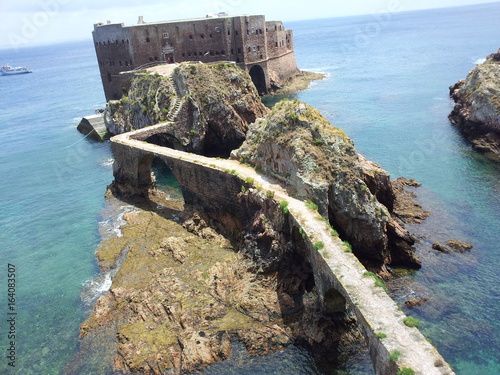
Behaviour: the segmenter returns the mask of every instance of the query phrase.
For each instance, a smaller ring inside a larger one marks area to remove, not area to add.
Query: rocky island
[[[331,125],[315,108],[295,100],[284,100],[270,110],[263,105],[249,75],[232,64],[224,63],[210,65],[183,63],[165,72],[160,66],[139,74],[132,80],[128,93],[119,100],[108,102],[105,119],[111,134],[123,133],[146,148],[160,146],[185,152],[177,157],[178,165],[166,164],[179,179],[183,198],[171,199],[156,185],[155,176],[150,173],[153,158],[139,156],[116,141],[113,145],[115,178],[108,192],[108,199],[120,199],[135,205],[138,212],[126,214],[121,237],[110,238],[102,243],[97,252],[101,272],[113,275],[110,290],[98,299],[89,318],[81,327],[81,351],[67,367],[66,374],[77,374],[85,365],[80,358],[93,357],[101,372],[163,374],[192,372],[229,357],[233,342],[238,341],[252,355],[269,353],[293,344],[311,349],[318,357],[328,357],[333,363],[342,355],[357,352],[367,337],[359,323],[362,305],[351,304],[321,276],[332,249],[320,250],[329,243],[347,259],[354,253],[367,269],[385,277],[390,274],[390,264],[417,268],[421,265],[412,248],[415,238],[404,228],[405,210],[401,195],[405,181],[392,182],[388,173],[356,152],[353,142],[339,129]],[[379,373],[394,373],[406,363],[419,363],[410,352],[403,354],[401,363],[387,361],[387,351],[378,337],[370,337],[370,350],[378,353],[373,363]],[[428,347],[433,374],[451,374],[445,362],[422,337],[419,345]],[[289,214],[288,201],[278,199],[275,194],[288,197],[298,214],[315,218],[305,231]],[[406,334],[402,315],[383,291],[381,297],[399,320],[386,328]],[[198,159],[201,170],[191,170],[182,158]],[[309,230],[327,233],[328,239],[319,242]],[[374,273],[357,271],[355,278],[373,277],[381,283]],[[351,288],[362,290],[369,284],[362,280]],[[233,168],[228,172],[220,169],[226,161]],[[425,217],[425,211],[419,210],[416,217]],[[255,177],[240,178],[240,173]],[[257,176],[267,188],[257,183]]]
[[[450,87],[450,95],[455,103],[454,108],[449,117],[451,122],[456,125],[470,142],[475,150],[487,154],[496,160],[500,160],[500,50],[488,56],[485,62],[476,66],[467,76],[465,80],[461,80],[454,85]]]

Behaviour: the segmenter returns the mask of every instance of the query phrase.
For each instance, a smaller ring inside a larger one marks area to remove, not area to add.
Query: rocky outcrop
[[[491,155],[495,159],[500,160],[500,51],[489,56],[484,63],[476,66],[467,76],[465,80],[461,80],[450,88],[450,95],[455,103],[454,108],[449,117],[451,122],[460,128],[460,129],[469,140],[475,150]]]
[[[447,242],[446,240],[446,245],[444,245],[439,242],[434,242],[432,246],[432,248],[441,252],[446,253],[463,253],[471,251],[473,247],[473,245],[469,243],[457,240],[448,240]]]
[[[339,129],[333,126],[313,107],[297,101],[283,101],[276,105],[270,114],[252,124],[247,135],[247,139],[240,149],[233,151],[232,156],[261,170],[265,173],[282,181],[291,195],[295,195],[316,205],[320,214],[325,217],[344,239],[349,240],[355,252],[367,265],[379,269],[385,264],[395,262],[416,267],[421,266],[413,253],[407,249],[415,239],[391,217],[394,195],[388,174],[375,164],[368,162],[357,154],[352,141]]]
[[[184,212],[181,225],[152,212],[129,213],[123,217],[128,222],[122,229],[123,237],[107,239],[100,247],[97,255],[104,273],[117,267],[117,261],[126,250],[126,258],[113,277],[110,291],[98,299],[90,317],[81,327],[82,350],[92,347],[97,353],[113,348],[115,353],[96,365],[92,373],[109,373],[116,372],[150,374],[185,373],[199,370],[214,362],[228,358],[231,353],[231,341],[238,340],[251,355],[267,354],[293,343],[312,348],[317,354],[326,353],[334,359],[335,353],[363,340],[352,313],[326,311],[316,293],[311,267],[303,253],[304,242],[300,240],[293,241],[287,233],[288,220],[277,204],[258,193],[249,191],[240,196],[241,207],[249,216],[244,232],[240,253],[236,253],[228,240],[210,228],[208,219],[202,213]],[[78,374],[83,369],[76,365],[80,358],[86,358],[87,352],[78,354],[68,368],[67,374]]]
[[[224,63],[210,65],[199,63],[194,64],[182,63],[167,75],[155,73],[140,74],[133,79],[128,93],[120,101],[109,101],[107,111],[107,126],[112,134],[119,134],[169,120],[174,123],[170,129],[145,141],[208,156],[228,156],[230,151],[240,146],[244,140],[248,125],[268,112],[267,108],[263,105],[249,75],[234,64]]]

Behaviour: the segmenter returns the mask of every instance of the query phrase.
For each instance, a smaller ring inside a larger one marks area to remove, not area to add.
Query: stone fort
[[[274,87],[278,87],[287,80],[299,72],[294,55],[293,34],[291,30],[286,30],[281,21],[266,21],[264,15],[229,16],[225,12],[215,15],[208,15],[204,18],[148,23],[140,16],[137,25],[126,26],[122,23],[96,23],[92,33],[106,101],[120,99],[129,85],[131,75],[126,73],[157,64],[174,63],[189,61],[199,61],[205,63],[228,61],[233,62],[249,73],[260,94],[264,94]]]

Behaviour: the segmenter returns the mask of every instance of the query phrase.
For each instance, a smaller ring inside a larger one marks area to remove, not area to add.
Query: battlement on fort
[[[293,32],[286,29],[281,21],[266,21],[264,15],[248,15],[232,16],[223,13],[199,18],[148,23],[140,16],[137,25],[126,26],[122,23],[96,23],[92,33],[106,100],[119,99],[127,88],[131,76],[121,73],[135,70],[145,65],[192,61],[200,61],[206,63],[225,61],[232,61],[248,72],[260,93],[266,93],[269,89],[279,86],[298,72],[294,53]]]

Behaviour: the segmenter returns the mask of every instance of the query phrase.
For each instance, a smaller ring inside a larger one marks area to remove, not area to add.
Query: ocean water
[[[294,32],[296,55],[300,68],[327,73],[327,77],[295,96],[319,109],[333,124],[342,128],[354,141],[359,152],[379,163],[394,176],[414,177],[424,185],[417,190],[421,203],[434,214],[425,224],[411,229],[427,236],[417,247],[425,265],[421,271],[406,274],[397,286],[394,297],[401,305],[408,296],[425,296],[430,300],[421,307],[406,312],[420,319],[422,330],[459,375],[500,374],[498,269],[500,265],[500,166],[473,151],[446,119],[452,107],[447,88],[465,76],[475,63],[500,47],[500,3],[487,5],[384,15],[373,15],[287,23]],[[85,139],[75,128],[80,118],[104,106],[104,100],[92,41],[0,51],[0,64],[28,65],[35,73],[0,78],[0,195],[2,204],[0,214],[0,289],[4,296],[0,300],[0,374],[59,374],[78,349],[78,330],[89,311],[89,303],[105,288],[106,278],[100,283],[89,283],[98,273],[94,256],[103,228],[104,191],[112,180],[111,155],[108,143],[98,144]],[[207,369],[208,373],[257,374],[370,374],[366,356],[349,360],[335,369],[318,369],[308,354],[298,348],[263,359],[250,359],[237,350],[227,367]],[[15,325],[16,367],[9,366],[5,354],[9,348],[7,269],[9,264],[15,265],[16,280]],[[474,244],[472,252],[464,254],[437,254],[430,249],[433,240],[460,239]]]

